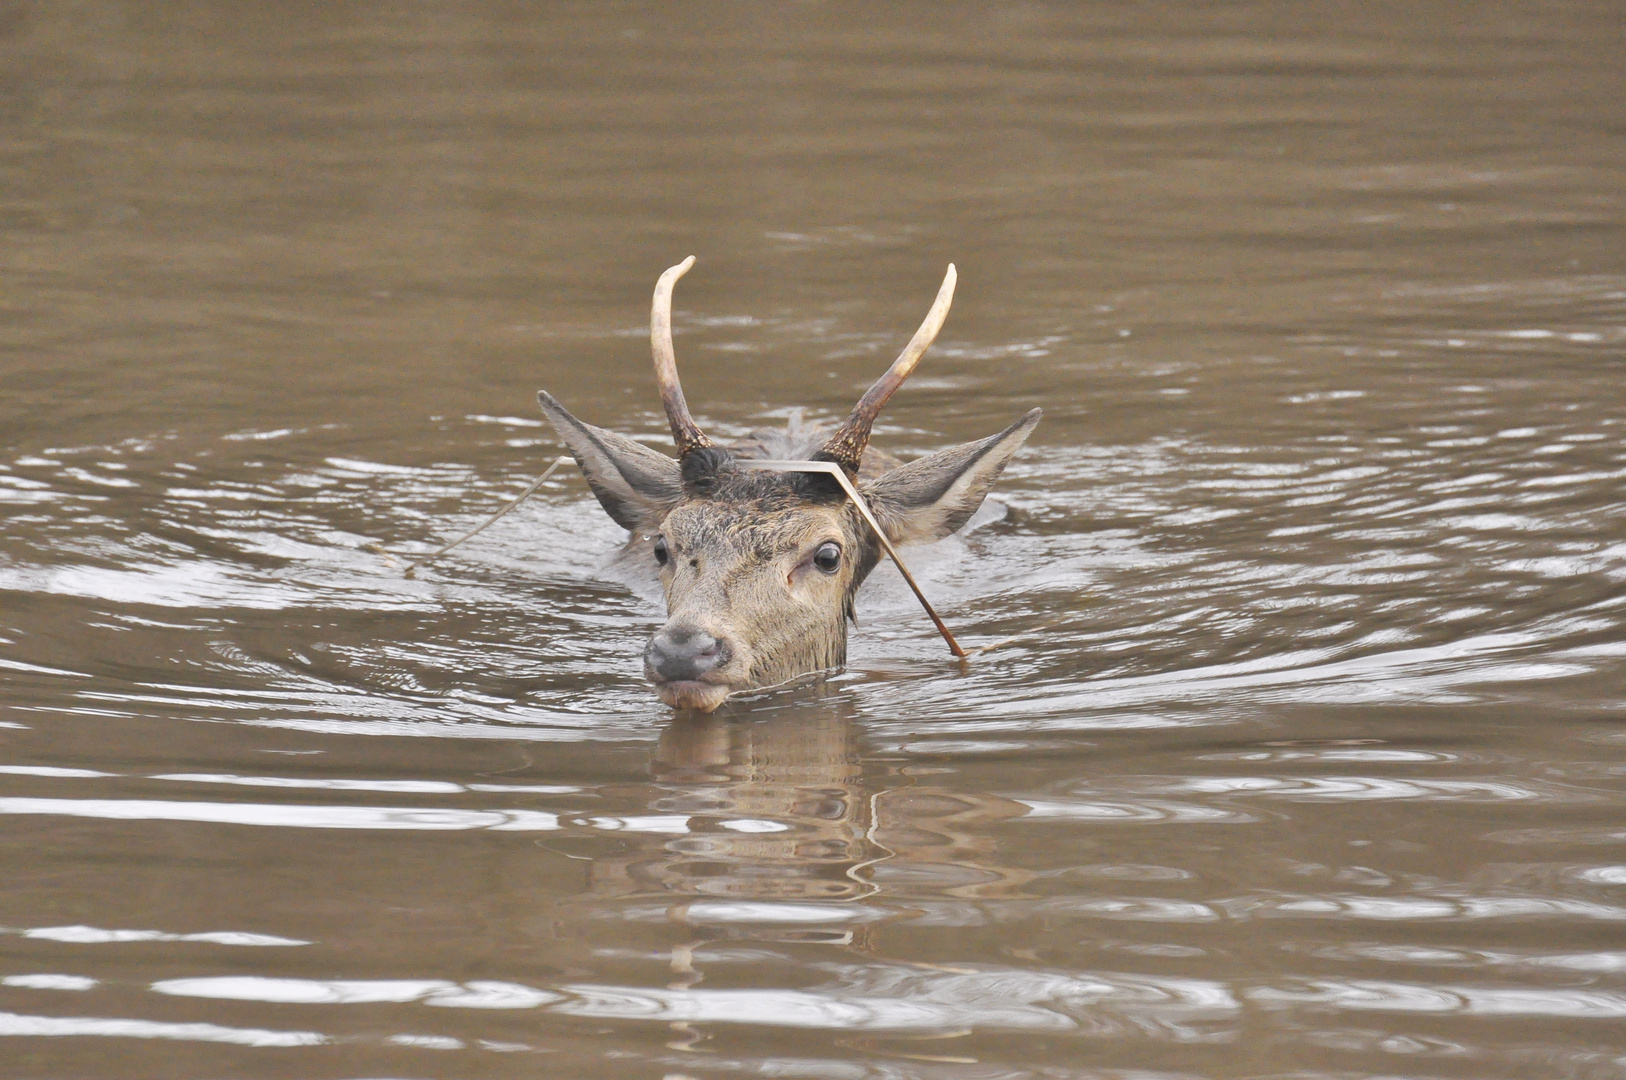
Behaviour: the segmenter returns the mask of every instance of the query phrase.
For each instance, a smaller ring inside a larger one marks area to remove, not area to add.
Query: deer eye
[[[841,558],[841,546],[834,542],[827,542],[820,545],[813,555],[813,563],[822,573],[833,574],[839,569]]]
[[[653,548],[654,557],[658,565],[664,566],[668,563],[670,556],[666,538],[663,536],[658,536],[655,541]]]

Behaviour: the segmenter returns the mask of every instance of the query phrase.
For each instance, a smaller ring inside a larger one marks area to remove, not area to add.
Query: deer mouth
[[[728,697],[731,687],[724,671],[734,659],[733,649],[726,640],[721,640],[693,623],[681,619],[670,621],[654,634],[644,652],[644,672],[663,702],[675,709],[709,712],[715,710]]]
[[[732,688],[727,685],[695,679],[687,680],[654,681],[654,688],[658,697],[666,704],[674,709],[710,712],[719,707],[729,695]]]

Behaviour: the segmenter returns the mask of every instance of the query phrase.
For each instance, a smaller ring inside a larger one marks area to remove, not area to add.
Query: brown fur
[[[672,556],[659,573],[671,620],[685,622],[732,644],[734,657],[715,674],[735,686],[771,686],[804,673],[838,667],[845,662],[847,621],[852,617],[854,593],[876,563],[879,545],[840,490],[831,492],[806,475],[769,473],[730,463],[719,470],[719,484],[703,498],[686,499],[673,508],[659,525]],[[844,556],[835,574],[827,574],[812,565],[813,553],[828,540],[840,544]]]
[[[733,691],[774,685],[803,674],[839,667],[845,660],[848,623],[853,620],[855,592],[877,563],[880,544],[832,478],[816,474],[766,472],[740,464],[752,458],[812,459],[828,432],[793,421],[787,430],[756,432],[727,449],[711,446],[690,451],[680,463],[633,441],[578,421],[546,393],[539,400],[608,513],[632,533],[617,561],[625,568],[655,567],[654,542],[663,535],[671,555],[659,574],[669,613],[667,626],[699,630],[727,644],[728,659],[696,681],[667,684],[649,672],[663,700],[676,707],[713,710]],[[963,527],[1040,418],[1036,409],[996,436],[941,451],[905,465],[876,450],[866,450],[858,477],[861,488],[893,544],[931,542]],[[812,564],[813,553],[828,540],[840,544],[843,556],[835,573],[825,573]]]

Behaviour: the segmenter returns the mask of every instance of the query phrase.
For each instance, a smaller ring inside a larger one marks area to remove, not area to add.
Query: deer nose
[[[667,625],[656,633],[645,650],[645,664],[650,673],[661,681],[693,681],[726,663],[730,655],[727,645],[704,631],[694,627]]]

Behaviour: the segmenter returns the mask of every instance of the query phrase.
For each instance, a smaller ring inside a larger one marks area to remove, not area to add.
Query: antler
[[[651,342],[657,384],[680,457],[685,457],[694,450],[714,445],[693,420],[689,412],[677,372],[671,328],[671,304],[674,285],[694,264],[695,258],[691,255],[681,263],[667,269],[659,278],[654,293],[651,320]]]
[[[856,473],[869,440],[872,427],[882,407],[910,375],[941,329],[951,305],[957,276],[954,264],[949,264],[945,277],[929,313],[911,340],[886,373],[872,385],[855,406],[847,419],[826,444],[818,456],[838,463],[850,473]]]

